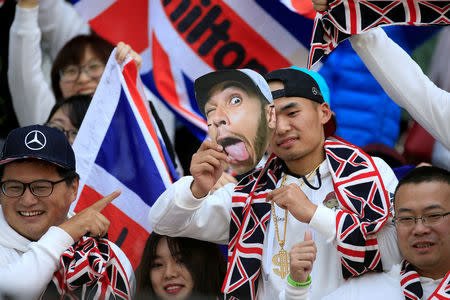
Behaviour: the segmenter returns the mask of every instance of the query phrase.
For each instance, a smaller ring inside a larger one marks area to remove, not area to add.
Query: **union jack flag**
[[[323,56],[328,54],[339,45],[338,44],[352,35],[364,32],[374,27],[378,26],[399,24],[404,25],[446,25],[450,24],[450,1],[441,0],[431,1],[401,0],[392,1],[372,0],[367,1],[345,0],[330,1],[328,12],[322,13],[318,13],[314,21],[313,35],[311,43],[310,53],[308,59],[308,68],[310,68],[320,60]]]
[[[228,249],[228,263],[227,272],[222,289],[224,293],[228,294],[229,299],[256,299],[256,295],[258,287],[258,279],[261,273],[262,247],[268,223],[271,216],[271,205],[266,200],[267,194],[276,188],[277,181],[281,177],[282,169],[277,157],[273,154],[268,160],[264,169],[259,169],[243,179],[239,183],[236,187],[233,195],[230,228],[230,237]]]
[[[62,254],[60,259],[62,267],[55,274],[53,280],[61,299],[71,299],[75,300],[82,299],[131,299],[131,292],[129,280],[124,269],[108,241],[103,239],[96,239],[89,237],[82,237],[82,239],[68,249]]]
[[[448,271],[444,278],[441,282],[438,287],[435,291],[430,298],[432,300],[446,299],[450,299],[450,271]]]
[[[73,146],[77,164],[77,171],[80,175],[79,196],[70,209],[78,212],[115,190],[121,188],[122,194],[106,207],[102,212],[111,222],[108,234],[109,239],[115,242],[127,255],[134,269],[138,266],[147,239],[151,230],[147,218],[150,208],[162,192],[178,178],[166,149],[160,132],[147,104],[142,97],[142,89],[136,66],[132,60],[125,62],[123,68],[116,63],[114,50],[110,58]]]
[[[422,299],[423,294],[423,290],[420,281],[419,274],[415,270],[412,264],[405,260],[402,260],[402,267],[400,273],[400,283],[406,300],[418,300]]]
[[[341,255],[342,270],[344,278],[360,275],[371,270],[382,271],[382,267],[379,249],[375,235],[387,220],[390,209],[389,197],[379,173],[371,157],[357,147],[335,137],[326,140],[325,149],[328,165],[331,171],[335,193],[341,208],[338,212],[336,217],[337,231],[337,248]]]
[[[106,39],[115,44],[123,40],[143,56],[143,66],[140,72],[144,84],[154,95],[169,107],[182,122],[202,140],[206,136],[207,128],[205,121],[196,104],[193,88],[193,81],[202,75],[218,69],[234,68],[250,68],[262,73],[276,69],[293,65],[301,67],[306,66],[314,16],[310,14],[308,18],[290,10],[278,0],[237,1],[233,0],[214,0],[210,1],[192,0],[104,0],[100,1],[80,0],[72,0],[76,8],[95,31]]]
[[[404,295],[406,300],[418,300],[422,299],[423,295],[423,289],[421,284],[419,275],[412,264],[406,260],[403,260],[401,264],[400,278],[400,282],[402,289]],[[432,294],[428,299],[431,300],[450,299],[450,271],[448,271],[438,286]]]

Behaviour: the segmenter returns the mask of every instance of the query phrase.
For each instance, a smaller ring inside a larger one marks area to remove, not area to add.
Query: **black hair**
[[[423,167],[418,167],[414,169],[403,177],[399,182],[395,191],[394,200],[400,187],[406,184],[417,184],[425,182],[441,182],[450,186],[450,172],[444,169],[439,168],[434,166],[421,166]]]
[[[68,117],[70,121],[75,128],[79,129],[89,107],[92,97],[87,95],[76,95],[69,97],[60,102],[55,103],[48,117],[47,122],[48,123],[56,112],[61,108]]]
[[[94,33],[89,35],[80,35],[76,36],[69,41],[62,47],[54,61],[51,71],[51,80],[53,92],[57,101],[61,100],[63,96],[59,85],[60,79],[60,70],[69,65],[74,64],[79,65],[84,56],[85,50],[89,47],[96,56],[102,61],[106,63],[114,47],[112,44],[97,35]]]
[[[226,265],[224,257],[218,246],[214,243],[183,237],[169,237],[152,232],[148,240],[147,240],[140,264],[136,271],[136,295],[139,297],[148,296],[152,298],[156,298],[150,279],[150,274],[153,263],[156,257],[157,246],[162,239],[167,239],[169,249],[173,257],[181,260],[191,274],[194,284],[192,294],[203,299],[215,299],[222,297],[221,288],[226,272]]]

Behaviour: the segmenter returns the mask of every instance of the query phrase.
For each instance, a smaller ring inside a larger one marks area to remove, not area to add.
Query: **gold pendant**
[[[283,279],[289,274],[290,268],[288,254],[282,247],[281,250],[277,253],[279,254],[274,255],[272,259],[273,264],[280,267],[279,269],[273,269],[274,273],[279,276]]]

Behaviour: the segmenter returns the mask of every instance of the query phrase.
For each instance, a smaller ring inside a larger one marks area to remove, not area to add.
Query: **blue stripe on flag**
[[[277,21],[301,43],[308,49],[310,48],[311,39],[313,26],[313,20],[304,17],[297,13],[292,11],[283,4],[278,0],[255,0],[256,3]]]
[[[163,140],[159,138],[158,137],[159,143],[161,146],[161,150],[163,151],[163,155],[166,162],[166,165],[169,171],[169,174],[173,182],[177,181],[179,178],[178,174],[175,168],[168,151]]]
[[[122,88],[117,107],[98,154],[95,163],[103,168],[136,194],[149,205],[153,204],[161,193],[165,190],[165,186],[159,174],[158,169],[150,152],[146,145],[144,137],[124,92]]]
[[[149,73],[141,74],[141,76],[142,82],[146,85],[149,90],[157,97],[176,115],[177,119],[181,120],[186,127],[202,142],[205,138],[207,133],[190,122],[184,118],[184,116],[180,114],[171,107],[164,99],[158,91],[155,84],[152,71],[147,72]]]

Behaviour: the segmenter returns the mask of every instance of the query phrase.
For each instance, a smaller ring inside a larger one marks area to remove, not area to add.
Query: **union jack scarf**
[[[402,290],[406,300],[418,300],[422,299],[423,295],[423,290],[420,282],[419,275],[414,268],[412,264],[405,260],[403,260],[401,264],[401,269],[400,273],[401,277],[401,284]],[[427,300],[437,300],[450,299],[450,271],[448,271],[439,285],[433,293]]]
[[[440,0],[430,1],[408,0],[385,1],[375,0],[364,1],[360,0],[336,0],[330,1],[328,11],[321,13],[317,13],[314,23],[310,50],[308,60],[308,67],[309,69],[325,55],[330,53],[343,41],[352,35],[362,33],[374,27],[382,25],[446,25],[450,24],[450,1]]]
[[[60,259],[61,267],[54,275],[53,282],[61,299],[69,299],[73,300],[84,299],[131,299],[131,295],[130,288],[126,273],[113,250],[106,239],[97,239],[89,237],[83,237],[80,241],[74,244],[63,253]]]
[[[332,177],[335,192],[341,208],[337,216],[337,234],[338,250],[341,254],[342,270],[344,278],[360,275],[370,270],[383,271],[377,241],[374,235],[380,229],[387,219],[390,208],[390,202],[379,173],[371,157],[356,146],[334,136],[327,139],[324,147],[327,161]],[[267,194],[276,188],[276,183],[281,179],[283,172],[281,159],[272,154],[263,169],[256,170],[240,182],[236,187],[233,195],[232,204],[228,258],[228,267],[222,290],[228,299],[255,299],[258,286],[258,280],[261,270],[261,263],[265,233],[271,214],[271,205],[265,201]]]

